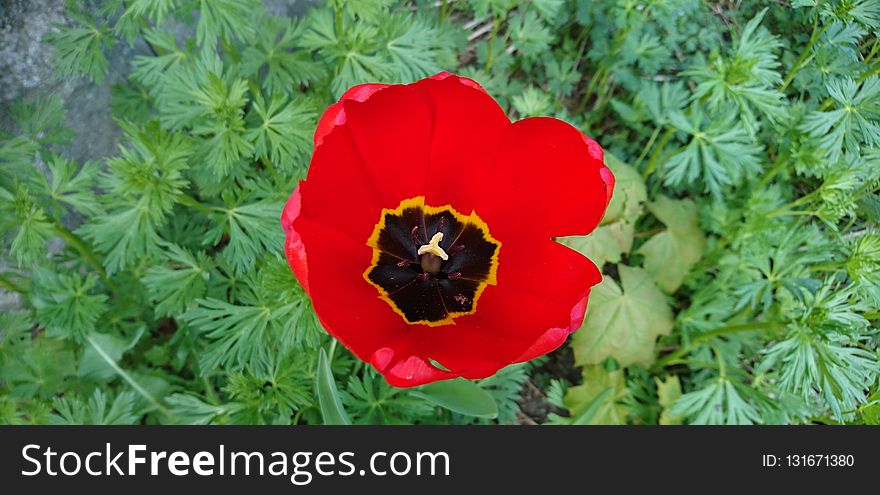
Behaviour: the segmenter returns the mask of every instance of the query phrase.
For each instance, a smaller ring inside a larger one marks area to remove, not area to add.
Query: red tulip
[[[475,81],[444,73],[407,85],[364,84],[350,89],[322,115],[315,134],[315,147],[308,175],[291,194],[280,221],[286,233],[285,251],[291,268],[310,297],[323,327],[356,355],[371,364],[394,386],[407,387],[460,376],[471,379],[488,377],[507,365],[541,356],[557,348],[582,324],[590,288],[601,281],[601,273],[588,258],[552,240],[556,236],[588,234],[599,224],[612,194],[615,179],[603,162],[603,149],[572,126],[553,118],[530,118],[511,123],[497,103]]]

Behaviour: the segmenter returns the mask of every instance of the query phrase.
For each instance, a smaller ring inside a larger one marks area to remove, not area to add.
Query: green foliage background
[[[535,1],[482,0],[450,1],[336,0],[295,19],[271,17],[257,0],[115,0],[69,5],[76,22],[48,35],[59,76],[101,80],[109,71],[105,51],[115,43],[147,43],[152,54],[133,57],[130,80],[113,88],[113,112],[126,137],[117,154],[99,162],[75,163],[65,156],[64,107],[53,96],[15,103],[11,111],[16,127],[0,137],[0,223],[2,235],[1,289],[19,294],[17,308],[0,314],[0,423],[521,423],[695,423],[700,424],[869,423],[880,421],[877,319],[880,306],[880,3],[874,0],[714,1],[683,0]],[[590,237],[561,239],[602,265],[606,276],[592,297],[584,329],[552,357],[505,369],[495,377],[455,388],[395,389],[325,335],[283,258],[279,213],[288,193],[306,172],[317,115],[350,85],[370,81],[408,82],[444,70],[475,78],[516,118],[547,114],[566,120],[602,143],[619,183],[603,225]]]

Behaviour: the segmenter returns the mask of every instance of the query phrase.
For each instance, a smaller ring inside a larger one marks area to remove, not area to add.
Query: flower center
[[[464,216],[450,206],[434,207],[425,205],[423,196],[404,201],[394,210],[385,209],[367,243],[374,251],[372,262],[364,274],[365,279],[377,288],[380,296],[408,323],[435,326],[453,323],[455,317],[473,313],[480,295],[486,285],[494,285],[498,262],[500,243],[491,236],[485,223],[475,214]]]
[[[439,245],[443,238],[443,232],[437,232],[432,237],[428,244],[423,245],[419,247],[417,254],[421,256],[421,260],[420,264],[422,269],[427,273],[436,274],[441,271],[442,262],[450,259],[448,255]]]

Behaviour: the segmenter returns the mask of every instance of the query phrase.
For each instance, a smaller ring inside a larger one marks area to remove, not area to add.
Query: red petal
[[[413,355],[409,355],[402,359],[394,360],[396,354],[393,348],[387,347],[379,349],[375,352],[370,362],[385,378],[390,385],[403,388],[416,386],[435,381],[457,377],[457,375],[438,369],[423,358]]]
[[[600,169],[600,174],[602,178],[605,183],[606,195],[606,208],[610,202],[612,198],[615,184],[616,182],[614,175],[608,167],[604,167]]]
[[[515,240],[502,245],[499,254],[499,264],[497,276],[498,285],[510,289],[529,293],[537,297],[549,299],[570,308],[577,303],[591,287],[602,281],[602,274],[592,261],[568,247],[551,240]]]
[[[300,184],[295,189],[287,201],[282,214],[281,223],[286,235],[284,252],[292,271],[307,294],[310,294],[308,279],[308,267],[306,256],[305,247],[299,234],[293,227],[294,221],[300,216],[301,206]]]
[[[314,308],[326,330],[362,360],[369,361],[376,350],[396,343],[412,331],[413,327],[406,324],[379,295],[374,287],[363,278],[363,271],[370,265],[373,250],[363,243],[358,243],[338,232],[301,215],[293,224],[302,237],[308,259],[308,282]]]
[[[301,185],[303,200],[303,214],[314,221],[325,225],[346,235],[356,242],[363,243],[368,239],[380,217],[383,205],[363,162],[357,152],[347,125],[343,125],[336,128],[324,138],[323,144],[315,148],[307,178]]]
[[[480,194],[479,181],[491,163],[502,134],[510,123],[500,106],[474,81],[445,73],[441,73],[428,79],[424,79],[411,85],[426,99],[432,118],[432,134],[426,196],[426,203],[435,206],[450,204],[459,211],[468,214],[474,209],[476,197]]]
[[[506,289],[499,286],[488,286],[479,300],[477,311],[472,315],[456,318],[454,325],[435,327],[412,333],[424,358],[430,357],[454,373],[470,379],[485,378],[517,360],[550,328],[569,328],[571,324],[571,308],[527,293]]]
[[[589,294],[589,290],[572,308],[570,314],[571,321],[569,327],[558,327],[549,329],[542,335],[538,339],[527,351],[515,360],[515,362],[524,362],[544,355],[553,351],[563,344],[568,336],[576,331],[582,325],[585,315]]]
[[[600,148],[590,145],[579,131],[567,123],[551,118],[530,118],[516,122],[507,129],[499,146],[499,152],[488,175],[482,183],[483,195],[477,212],[487,222],[493,235],[501,241],[527,235],[548,239],[557,236],[588,234],[597,226],[603,215],[608,201],[608,188],[600,170],[606,167],[598,157]]]
[[[377,92],[364,102],[345,99],[342,103],[346,116],[345,127],[350,131],[354,145],[361,159],[368,177],[379,193],[383,206],[389,208],[395,208],[402,200],[425,194],[428,159],[431,135],[431,116],[425,99],[414,89],[408,86],[393,85]]]
[[[365,101],[376,92],[389,86],[384,84],[363,84],[361,85],[353,86],[342,95],[339,101],[329,106],[325,111],[318,123],[314,138],[314,142],[316,147],[320,146],[323,142],[324,137],[330,133],[336,126],[344,124],[346,121],[345,113],[341,102],[348,99],[361,102]]]
[[[476,89],[485,93],[487,93],[483,87],[478,83],[472,79],[451,74],[447,72],[441,72],[428,78],[418,81],[414,84],[418,85],[424,81],[429,80],[444,80],[448,78],[452,78],[456,80],[461,84]]]

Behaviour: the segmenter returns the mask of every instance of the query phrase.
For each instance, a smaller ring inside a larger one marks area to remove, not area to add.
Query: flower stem
[[[91,336],[87,336],[86,340],[104,361],[125,381],[137,392],[159,411],[168,418],[173,419],[175,418],[174,414],[160,403],[150,392],[145,389],[124,370],[118,364]]]
[[[670,127],[665,131],[650,157],[647,165],[645,169],[642,173],[642,177],[645,181],[655,171],[658,165],[660,157],[661,157],[669,141],[672,137],[676,129]]]
[[[647,143],[640,154],[634,166],[636,168],[638,168],[647,155],[660,133],[662,127],[657,126],[651,135]]]
[[[484,73],[488,74],[494,62],[494,45],[500,26],[501,22],[500,17],[495,16],[493,20],[493,26],[488,43],[488,47],[486,64],[484,68]]]
[[[787,165],[788,159],[787,152],[785,151],[780,153],[775,162],[773,167],[765,173],[756,189],[757,190],[763,190],[776,175]]]
[[[182,204],[186,206],[194,208],[198,210],[206,215],[208,215],[214,212],[226,212],[223,208],[212,206],[208,206],[203,204],[197,200],[185,194],[180,194],[177,199]]]
[[[280,184],[281,182],[279,178],[278,174],[275,168],[269,159],[268,160],[266,156],[262,156],[260,160],[265,169],[269,172],[276,184]]]
[[[831,23],[826,23],[822,28],[817,31],[818,23],[818,14],[814,21],[814,26],[812,35],[807,45],[788,73],[785,79],[779,89],[780,92],[784,92],[791,83],[797,74],[806,64],[812,57],[812,50],[815,44],[821,36],[829,27]]]

